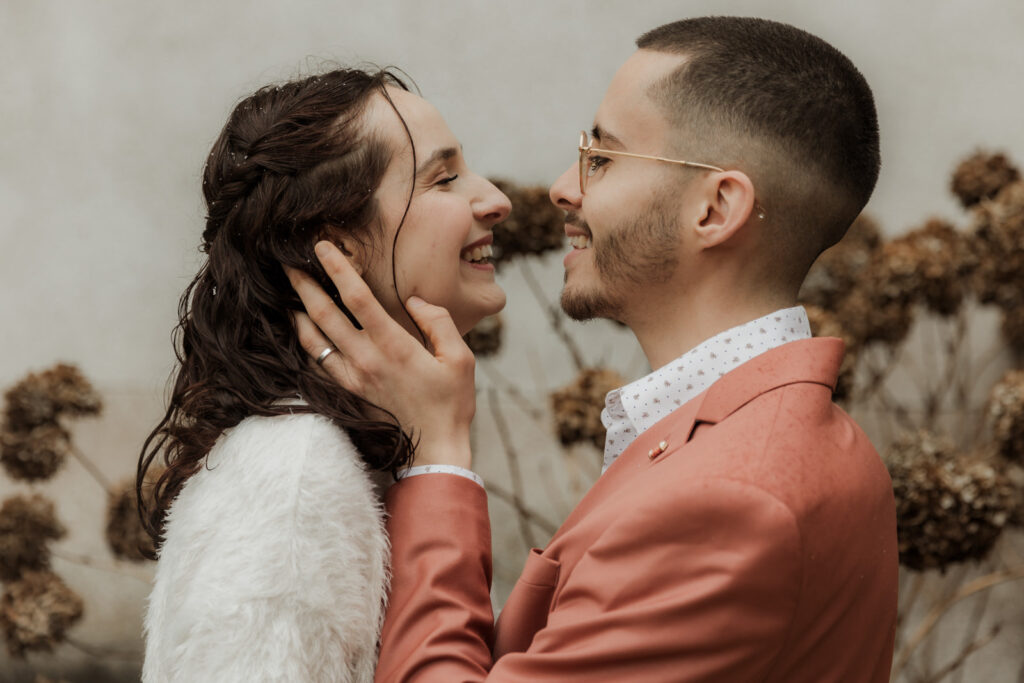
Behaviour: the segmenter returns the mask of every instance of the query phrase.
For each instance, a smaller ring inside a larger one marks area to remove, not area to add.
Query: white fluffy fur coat
[[[147,639],[143,678],[146,683],[215,681],[219,683],[265,681],[372,681],[386,588],[388,551],[379,492],[347,435],[325,417],[303,414],[272,417],[249,417],[222,436],[209,455],[207,465],[189,479],[170,509],[145,623]]]

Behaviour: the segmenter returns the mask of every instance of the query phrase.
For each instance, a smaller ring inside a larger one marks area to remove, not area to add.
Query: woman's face
[[[466,165],[460,145],[437,110],[425,100],[404,90],[388,87],[388,93],[407,124],[415,145],[417,170],[413,180],[413,158],[407,133],[389,103],[379,94],[368,106],[365,119],[367,127],[384,135],[395,151],[377,193],[383,234],[362,264],[364,278],[388,312],[411,332],[415,329],[400,303],[414,294],[430,303],[447,308],[462,335],[484,317],[502,310],[506,296],[496,282],[494,266],[490,259],[491,227],[509,215],[510,200],[486,179],[473,173]],[[396,243],[395,238],[412,188],[412,200]],[[394,244],[395,278],[392,278],[392,244]]]

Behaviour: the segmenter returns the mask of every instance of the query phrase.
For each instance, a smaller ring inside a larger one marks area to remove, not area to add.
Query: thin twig
[[[512,442],[508,427],[503,414],[498,404],[497,393],[493,388],[488,388],[488,402],[500,440],[506,453],[510,474],[510,479],[513,491],[513,499],[521,502],[523,498],[523,483],[517,454]],[[528,517],[521,512],[525,509],[525,505],[516,505],[517,517],[522,537],[528,548],[537,546]]]
[[[996,361],[1003,357],[1006,351],[1006,345],[1001,338],[995,341],[983,357],[982,356],[976,368],[972,374],[972,381],[969,392],[973,394],[978,382],[987,372]]]
[[[51,555],[56,558],[69,563],[84,566],[93,569],[131,578],[147,584],[151,584],[152,580],[150,576],[128,571],[116,565],[102,564],[90,556],[73,554],[54,549],[55,550],[51,550]]]
[[[976,640],[963,648],[959,655],[950,663],[921,683],[935,683],[942,680],[946,676],[960,669],[960,674],[964,673],[961,668],[969,656],[994,640],[998,635],[1001,629],[1001,625],[997,624],[992,629],[989,634]]]
[[[547,414],[522,394],[518,387],[511,382],[490,362],[485,361],[478,362],[477,366],[481,368],[491,381],[500,386],[502,391],[506,393],[519,407],[520,409],[536,421],[547,421]]]
[[[894,369],[898,366],[897,360],[901,354],[902,347],[895,350],[890,347],[885,347],[885,353],[886,357],[885,364],[879,369],[870,358],[866,361],[866,369],[870,375],[864,391],[861,392],[855,399],[860,403],[865,403],[869,401],[877,390],[880,389]]]
[[[525,260],[519,259],[518,264],[524,278],[532,293],[549,319],[552,329],[563,343],[571,356],[577,371],[582,371],[586,366],[581,352],[575,341],[565,329],[563,316],[559,308],[549,303],[531,268]]]
[[[893,671],[893,677],[898,676],[906,665],[914,651],[932,631],[942,616],[955,604],[961,600],[974,594],[1007,582],[1024,579],[1024,564],[1009,569],[992,573],[981,577],[963,586],[951,596],[935,606],[925,617],[900,653]]]
[[[966,630],[961,648],[961,655],[952,663],[963,662],[969,654],[977,649],[976,645],[982,640],[977,638],[992,592],[986,591],[975,600],[975,604]],[[954,683],[962,683],[964,670],[960,669],[957,673]],[[951,673],[958,668],[959,664],[947,670]],[[992,638],[998,631],[998,626],[993,629]]]
[[[110,482],[102,473],[96,465],[83,453],[76,447],[72,445],[70,449],[71,454],[78,460],[92,477],[107,493],[113,493],[113,488]]]
[[[511,505],[516,509],[517,513],[524,517],[532,523],[550,536],[554,534],[557,530],[557,524],[542,515],[538,512],[527,506],[514,494],[500,486],[489,482],[486,482],[485,487],[489,493]]]
[[[91,645],[78,640],[70,636],[65,636],[64,642],[84,653],[92,657],[102,660],[116,659],[126,661],[142,661],[144,654],[142,651],[127,651]]]
[[[900,606],[897,621],[897,634],[896,639],[899,641],[903,635],[902,624],[910,617],[913,607],[922,591],[927,576],[922,572],[913,572],[911,576],[909,593]],[[897,641],[897,649],[900,644]]]

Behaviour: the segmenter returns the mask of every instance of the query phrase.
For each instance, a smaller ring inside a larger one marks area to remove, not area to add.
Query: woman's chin
[[[474,328],[480,321],[487,317],[498,314],[505,307],[506,299],[504,291],[496,287],[496,293],[500,295],[491,298],[485,302],[481,302],[470,311],[468,309],[460,311],[458,315],[451,311],[458,330],[460,335],[464,335]]]

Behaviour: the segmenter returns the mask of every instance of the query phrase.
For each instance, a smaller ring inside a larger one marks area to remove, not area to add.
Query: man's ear
[[[732,170],[714,174],[701,198],[700,212],[694,228],[701,248],[711,248],[722,244],[733,238],[754,215],[756,201],[753,184],[749,177],[741,171]]]

